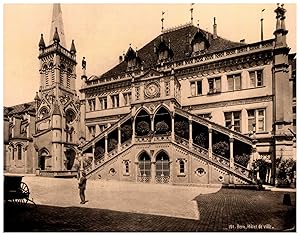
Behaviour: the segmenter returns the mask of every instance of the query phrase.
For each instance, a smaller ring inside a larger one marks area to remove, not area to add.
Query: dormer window
[[[193,50],[193,54],[197,54],[201,52],[205,52],[205,51],[210,45],[208,40],[204,33],[199,29],[198,30],[194,36],[191,42],[192,50]]]
[[[135,52],[130,46],[129,48],[124,58],[124,59],[127,63],[127,70],[133,70],[138,68],[141,64],[141,59],[137,56],[137,52]]]
[[[165,43],[167,42],[163,39],[163,36],[161,36],[161,38],[160,42],[157,47],[154,44],[154,50],[158,57],[158,63],[160,63],[168,61],[172,59],[174,55],[170,45],[170,41],[169,39],[169,43]]]

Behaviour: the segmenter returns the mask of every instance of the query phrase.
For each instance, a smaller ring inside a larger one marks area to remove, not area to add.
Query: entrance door
[[[66,156],[66,168],[67,170],[71,170],[73,166],[76,154],[76,152],[72,149],[68,149],[65,154]]]

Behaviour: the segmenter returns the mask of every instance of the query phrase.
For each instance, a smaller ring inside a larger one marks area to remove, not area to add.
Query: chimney
[[[119,57],[119,62],[120,64],[123,60],[123,58],[121,54]]]
[[[241,39],[240,42],[241,43],[245,43],[245,39]]]
[[[216,17],[214,17],[213,31],[213,39],[216,39],[218,37],[217,34],[217,30]]]

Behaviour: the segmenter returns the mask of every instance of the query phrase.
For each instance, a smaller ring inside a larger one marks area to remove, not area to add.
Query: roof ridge
[[[162,33],[167,33],[178,30],[179,29],[186,28],[184,27],[195,26],[191,23],[193,22],[187,22],[187,23],[176,26],[170,27],[162,31]]]

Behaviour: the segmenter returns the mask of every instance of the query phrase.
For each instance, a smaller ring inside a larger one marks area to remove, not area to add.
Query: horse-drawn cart
[[[10,202],[14,204],[15,205],[23,206],[27,205],[28,202],[32,202],[35,206],[35,204],[32,199],[29,198],[30,192],[29,193],[29,188],[26,183],[22,182],[22,180],[23,176],[17,175],[4,175],[4,201]]]

